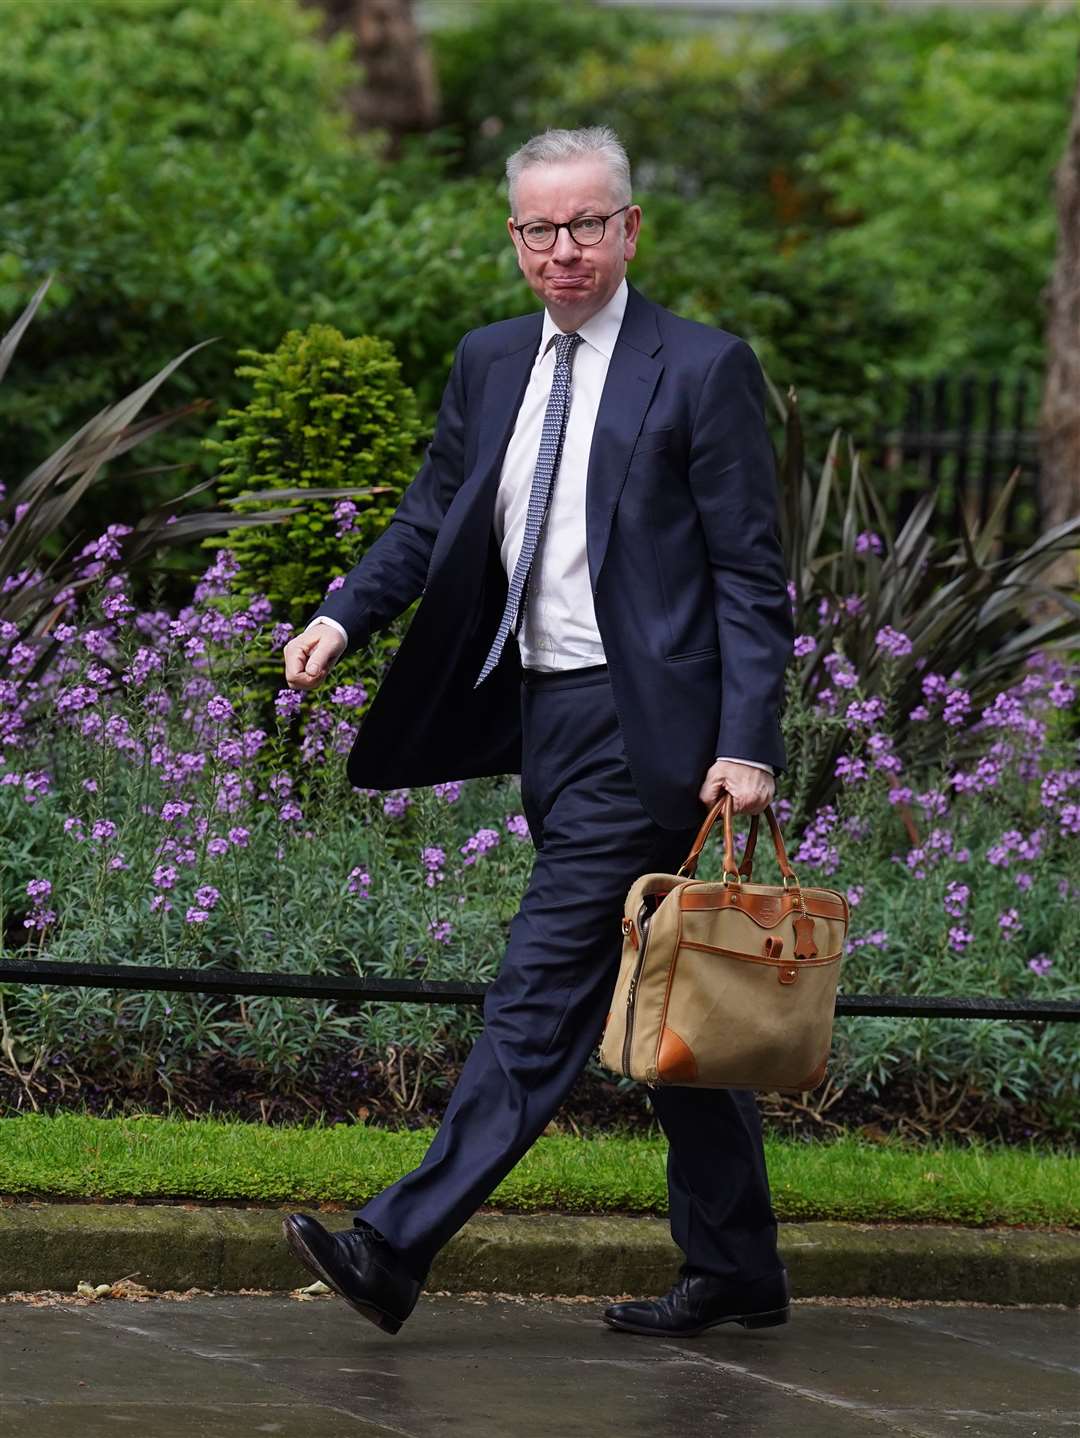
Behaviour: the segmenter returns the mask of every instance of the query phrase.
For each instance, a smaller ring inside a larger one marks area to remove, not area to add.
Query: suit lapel
[[[481,423],[473,475],[481,488],[494,470],[499,472],[526,388],[539,345],[542,328],[542,314],[536,314],[534,325],[526,340],[518,347],[494,360],[488,368],[481,400]]]
[[[449,527],[439,541],[443,557],[454,552],[454,565],[437,564],[441,575],[455,574],[457,583],[473,592],[482,576],[493,522],[494,506],[503,459],[522,402],[541,336],[542,314],[537,314],[526,340],[491,362],[486,372],[481,397],[476,454],[458,496],[443,522]]]
[[[587,476],[586,497],[586,530],[589,573],[594,593],[606,552],[612,521],[638,434],[664,365],[656,355],[662,343],[652,306],[633,286],[629,286],[626,310],[609,365],[594,428]]]

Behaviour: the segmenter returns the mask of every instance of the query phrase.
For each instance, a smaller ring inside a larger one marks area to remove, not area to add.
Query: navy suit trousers
[[[441,1126],[419,1166],[368,1202],[353,1218],[378,1230],[421,1282],[439,1249],[469,1218],[542,1133],[598,1045],[617,977],[622,943],[620,924],[626,892],[640,873],[676,871],[697,831],[660,828],[642,807],[633,784],[605,665],[551,674],[525,670],[522,685],[522,804],[537,853],[529,884],[512,921],[501,967],[485,998],[483,1028],[452,1092]],[[757,1107],[752,1092],[669,1087],[648,1091],[669,1145],[667,1172],[671,1230],[689,1271],[706,1271],[739,1283],[779,1272],[775,1217],[771,1207]]]

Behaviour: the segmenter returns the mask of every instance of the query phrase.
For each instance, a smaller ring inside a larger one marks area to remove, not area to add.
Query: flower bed
[[[252,676],[291,636],[265,599],[232,593],[235,560],[222,550],[179,615],[135,608],[122,576],[104,571],[116,527],[83,552],[103,575],[80,609],[72,598],[46,665],[34,673],[39,650],[0,623],[1,924],[6,951],[72,961],[173,964],[484,981],[493,977],[533,856],[514,777],[387,792],[351,788],[343,764],[369,696],[348,659],[313,696],[262,690]],[[853,911],[842,985],[844,992],[1080,997],[1080,948],[1072,932],[1080,884],[1080,773],[1068,729],[1080,665],[1041,655],[989,703],[974,706],[959,673],[921,673],[921,704],[899,713],[892,673],[910,640],[888,625],[877,631],[878,691],[869,694],[834,638],[813,685],[790,684],[784,720],[790,756],[837,746],[835,798],[803,813],[795,762],[774,803],[799,877],[845,890]],[[266,1095],[300,1095],[318,1113],[327,1074],[364,1076],[399,1114],[431,1107],[479,1026],[477,1011],[436,1005],[368,1005],[358,1017],[327,1001],[248,1000],[0,984],[1,1067],[27,1109],[60,1086],[78,1102],[83,1085],[110,1083],[127,1093],[152,1090],[182,1105],[212,1061],[256,1076]],[[1061,1132],[1075,1119],[1080,1091],[1080,1055],[1069,1026],[902,1019],[838,1020],[830,1080],[806,1101],[821,1124],[852,1102],[904,1087],[930,1132],[948,1121],[948,1111],[1027,1114]],[[908,764],[893,737],[900,716],[911,729],[935,714],[946,738],[936,758]],[[800,634],[793,664],[812,659],[820,635]],[[719,845],[710,843],[698,876],[719,876]],[[758,876],[773,874],[768,845],[759,849]],[[822,631],[836,619],[825,603],[818,616]]]

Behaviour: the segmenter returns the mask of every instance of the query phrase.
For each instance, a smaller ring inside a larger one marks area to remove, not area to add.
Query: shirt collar
[[[577,332],[582,338],[610,360],[622,323],[628,299],[628,285],[625,275],[608,303],[580,327]],[[562,332],[552,318],[549,312],[545,309],[537,364],[544,358],[554,337]]]

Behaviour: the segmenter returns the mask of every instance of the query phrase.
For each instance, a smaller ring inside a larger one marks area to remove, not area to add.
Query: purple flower
[[[121,674],[122,682],[128,685],[139,686],[145,683],[151,673],[161,671],[163,667],[162,657],[155,651],[146,647],[140,647],[132,660],[129,668]]]
[[[92,830],[92,838],[100,840],[106,840],[115,837],[117,830],[116,824],[110,820],[99,820],[94,823]]]
[[[358,511],[358,507],[353,501],[346,499],[338,502],[334,508],[333,517],[337,524],[337,533],[339,537],[343,537],[353,531],[356,527],[355,522]]]
[[[1007,937],[1011,937],[1022,931],[1023,925],[1017,909],[1012,907],[1002,912],[998,918],[998,927]]]
[[[855,547],[855,553],[860,555],[870,552],[880,556],[883,551],[883,543],[879,535],[871,531],[863,531],[856,536]]]
[[[115,562],[121,560],[122,552],[117,540],[121,537],[132,532],[132,526],[119,523],[109,524],[103,533],[94,540],[85,545],[76,558],[88,560],[87,568],[94,562],[101,563],[107,561]]]
[[[226,697],[220,694],[216,694],[208,700],[205,707],[208,717],[217,722],[222,722],[233,716],[234,711],[231,703]]]
[[[866,763],[862,758],[842,755],[837,759],[834,771],[837,776],[849,784],[856,784],[866,780],[868,773]]]
[[[207,842],[207,852],[213,857],[220,857],[227,853],[229,848],[228,840],[219,836],[214,836]]]
[[[857,675],[854,669],[842,655],[834,652],[825,656],[823,663],[832,683],[840,689],[850,689],[856,687],[858,680]]]
[[[452,931],[452,924],[446,920],[439,921],[433,920],[428,923],[428,932],[437,943],[449,944]]]
[[[54,705],[57,712],[61,714],[73,713],[94,704],[98,701],[99,696],[91,687],[84,685],[76,685],[61,689],[56,694]]]
[[[465,856],[465,865],[473,865],[478,857],[500,843],[500,836],[497,830],[487,828],[481,828],[461,846],[459,851]]]
[[[49,926],[57,921],[57,914],[55,910],[49,909],[36,908],[22,921],[25,928],[43,931]]]
[[[110,870],[128,870],[131,866],[126,862],[122,853],[118,853],[109,860],[107,867]]]
[[[288,720],[294,717],[299,713],[302,702],[302,695],[301,691],[284,688],[279,690],[274,702],[275,711],[280,719]]]
[[[303,818],[303,814],[300,806],[290,799],[282,805],[278,812],[278,817],[281,822],[300,822]]]
[[[354,867],[348,877],[347,886],[349,893],[358,893],[361,898],[367,898],[371,880],[370,874],[361,867]]]
[[[394,819],[398,819],[403,817],[407,809],[413,802],[408,788],[400,788],[390,792],[383,800],[383,811],[386,816]]]
[[[879,929],[860,937],[849,937],[847,945],[851,948],[859,948],[867,945],[880,949],[884,949],[888,947],[887,931]]]
[[[943,900],[944,908],[948,914],[954,917],[961,917],[966,910],[971,891],[969,886],[955,880],[949,880]]]
[[[524,815],[520,814],[506,815],[505,825],[508,833],[521,840],[525,840],[531,837],[527,821]]]
[[[345,582],[344,576],[338,576],[331,580],[325,591],[324,597],[328,597],[332,593],[341,588]]]
[[[165,913],[172,911],[173,905],[168,901],[163,893],[158,893],[151,898],[149,905],[151,912],[155,912],[160,909]]]
[[[26,892],[33,901],[35,905],[39,905],[52,894],[52,886],[50,881],[42,878],[28,881],[26,885]]]
[[[852,729],[861,724],[873,725],[881,721],[885,715],[885,701],[879,696],[874,696],[864,701],[854,700],[848,704],[845,714],[845,723],[847,728]]]
[[[190,924],[204,923],[210,916],[206,910],[191,905],[186,911],[185,917],[185,921]]]
[[[796,863],[804,863],[819,869],[827,876],[835,872],[839,865],[839,852],[835,844],[829,842],[828,836],[836,828],[837,817],[835,809],[831,804],[821,808],[804,830],[802,839],[792,859]]]
[[[187,817],[190,813],[193,806],[190,801],[176,800],[168,800],[163,804],[159,817],[166,823],[173,823],[178,819]]]
[[[334,688],[330,696],[331,703],[353,707],[362,707],[367,701],[367,692],[363,685],[357,683],[348,685],[340,685]]]
[[[433,789],[436,796],[448,803],[453,803],[459,800],[462,792],[462,784],[458,781],[449,781],[444,783],[434,784]]]
[[[912,645],[908,636],[890,626],[885,625],[876,632],[875,641],[878,647],[887,655],[891,657],[902,657],[912,653]]]
[[[817,641],[810,635],[802,634],[796,636],[794,640],[793,653],[795,658],[801,658],[813,653],[817,647]]]
[[[972,702],[969,693],[962,689],[955,689],[950,692],[946,699],[942,716],[944,723],[953,727],[961,725],[972,707]]]
[[[241,826],[231,827],[228,833],[229,841],[235,846],[239,848],[246,848],[249,842],[250,836],[249,830]]]
[[[1044,977],[1053,966],[1053,962],[1045,953],[1041,953],[1028,960],[1028,968],[1039,977]]]
[[[236,555],[229,549],[218,549],[215,554],[215,561],[204,573],[194,592],[194,602],[198,605],[204,603],[207,598],[226,596],[229,592],[230,582],[240,571],[240,562]]]
[[[864,893],[864,885],[859,884],[848,887],[846,893],[846,897],[850,907],[856,907],[862,900]]]
[[[154,869],[153,878],[153,885],[160,890],[169,890],[174,887],[177,879],[177,869],[171,865],[160,865]]]
[[[103,599],[101,606],[103,614],[111,620],[118,621],[134,612],[134,606],[125,593],[119,592],[114,592]]]
[[[950,947],[957,953],[962,953],[974,941],[974,933],[960,926],[949,927],[948,934]]]

